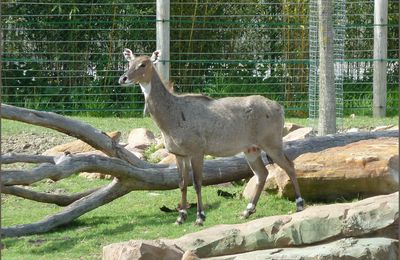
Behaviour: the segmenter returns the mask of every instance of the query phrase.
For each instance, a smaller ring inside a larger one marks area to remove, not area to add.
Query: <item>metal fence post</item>
[[[157,65],[158,70],[160,75],[163,80],[168,81],[170,77],[170,61],[169,63],[170,57],[170,0],[157,0],[156,7],[156,46],[157,50],[161,50],[161,61]]]
[[[387,64],[387,47],[388,41],[387,37],[388,7],[388,0],[374,0],[374,46],[373,59],[374,57],[373,66],[373,116],[378,118],[385,117],[386,113],[387,85],[387,70],[386,72]]]
[[[319,48],[320,52],[319,63],[319,114],[318,135],[324,135],[336,133],[336,98],[334,78],[333,41],[333,0],[318,0],[318,15],[319,23],[318,27],[319,35]]]

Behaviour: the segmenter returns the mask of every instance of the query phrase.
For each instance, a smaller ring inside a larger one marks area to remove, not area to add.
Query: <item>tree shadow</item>
[[[130,222],[126,215],[117,215],[95,216],[76,219],[65,225],[63,225],[43,234],[13,238],[7,238],[2,241],[6,248],[14,247],[22,240],[31,247],[25,251],[35,255],[44,255],[53,253],[63,253],[75,247],[85,239],[92,240],[97,237],[112,236],[119,236],[124,233],[135,232],[135,227],[150,227],[153,229],[160,229],[166,225],[173,225],[178,215],[178,211],[166,213],[160,210],[155,214],[151,215],[145,213],[141,214],[135,214]],[[197,208],[195,207],[188,208],[188,216],[187,223],[191,223],[195,221]],[[220,207],[221,201],[205,205],[206,212],[212,212]],[[119,219],[120,224],[115,226],[116,219]],[[113,225],[113,227],[108,228],[103,225]],[[103,246],[99,241],[99,248]],[[121,222],[122,220],[127,220],[127,222]],[[98,226],[104,226],[101,228]]]

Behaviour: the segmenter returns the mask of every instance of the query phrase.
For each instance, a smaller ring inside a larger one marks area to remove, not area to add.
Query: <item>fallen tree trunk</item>
[[[50,128],[79,138],[110,156],[92,155],[72,155],[68,154],[60,157],[9,154],[1,156],[1,163],[14,163],[18,162],[43,163],[33,169],[25,170],[5,170],[1,172],[2,193],[10,194],[45,203],[53,203],[59,205],[68,205],[64,210],[39,222],[11,227],[2,228],[1,236],[19,236],[46,232],[58,226],[66,224],[84,214],[100,206],[110,202],[134,190],[165,190],[178,188],[179,176],[176,167],[169,167],[165,165],[152,164],[142,161],[123,147],[113,142],[111,138],[87,124],[52,113],[24,109],[2,104],[1,109],[1,117]],[[57,181],[68,177],[77,172],[98,172],[114,176],[114,181],[110,184],[100,188],[71,195],[44,194],[28,190],[14,185],[28,185],[47,178]],[[346,134],[311,138],[304,140],[286,142],[284,150],[290,159],[294,159],[303,153],[320,151],[331,147],[344,145],[365,139],[398,136],[398,131],[370,132]],[[205,186],[239,180],[253,175],[243,156],[237,156],[206,161],[204,165],[203,182]]]
[[[58,226],[64,225],[84,214],[90,211],[121,197],[131,191],[123,182],[121,182],[115,179],[112,183],[76,201],[68,206],[61,212],[45,218],[41,221],[35,223],[19,225],[11,227],[1,228],[1,235],[7,237],[13,237],[47,232]]]

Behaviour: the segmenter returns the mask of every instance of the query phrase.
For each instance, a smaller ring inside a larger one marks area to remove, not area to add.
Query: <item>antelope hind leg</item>
[[[286,172],[290,179],[293,185],[295,193],[296,201],[295,199],[296,205],[296,211],[299,212],[303,210],[304,208],[304,201],[301,195],[300,189],[296,176],[294,164],[283,152],[281,148],[273,150],[271,148],[268,152],[268,154],[276,164],[280,167]]]
[[[244,153],[247,161],[249,165],[256,177],[257,182],[255,190],[252,198],[246,208],[241,215],[242,218],[248,218],[252,214],[256,213],[256,206],[257,204],[265,184],[266,179],[268,175],[268,171],[265,167],[261,157],[260,149],[252,147],[248,149]]]
[[[204,155],[202,154],[200,155],[191,157],[191,162],[193,173],[193,185],[195,189],[197,196],[197,216],[196,220],[195,225],[200,226],[202,226],[206,218],[206,216],[203,209],[202,196],[201,190],[202,188],[202,183],[203,165]]]
[[[178,171],[180,175],[180,181],[179,186],[181,193],[181,198],[179,211],[179,215],[175,223],[175,224],[180,225],[187,219],[187,191],[188,181],[189,163],[189,159],[185,157],[180,156],[176,156],[177,165]]]

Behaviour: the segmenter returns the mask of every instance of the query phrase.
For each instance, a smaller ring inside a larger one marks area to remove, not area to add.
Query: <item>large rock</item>
[[[159,164],[163,164],[176,165],[176,158],[174,154],[169,154],[168,156],[162,159],[159,163]]]
[[[399,126],[397,125],[387,125],[385,126],[380,126],[376,127],[370,131],[374,132],[380,131],[395,130],[399,130]]]
[[[297,177],[301,190],[303,198],[307,200],[323,201],[341,198],[368,197],[377,195],[388,194],[397,191],[399,186],[399,181],[398,177],[399,171],[398,138],[381,138],[360,141],[341,147],[335,147],[316,153],[309,153],[301,155],[294,161],[296,170]],[[275,166],[269,167],[270,175],[266,182],[266,190],[272,192],[278,192],[278,194],[291,199],[294,199],[294,191],[290,179],[282,169],[274,165]],[[247,190],[250,194],[252,188],[248,186]]]
[[[149,260],[162,260],[181,259],[183,254],[179,249],[172,246],[166,246],[163,242],[159,241],[135,241],[133,240],[122,244],[120,243],[112,244],[103,248],[103,259],[108,260],[115,259],[122,260],[126,259]],[[121,246],[123,246],[124,250],[120,250]]]
[[[97,150],[88,144],[80,140],[76,140],[71,142],[59,145],[47,150],[43,153],[43,155],[52,156],[58,156],[63,154],[67,152],[74,154],[93,151]],[[110,132],[106,133],[108,136],[112,138],[114,142],[118,143],[120,139],[121,135],[121,132],[117,131],[113,131],[115,132]]]
[[[347,238],[329,243],[301,248],[281,248],[262,250],[241,254],[207,258],[202,258],[209,260],[237,260],[260,259],[286,259],[297,260],[310,259],[328,260],[333,259],[337,260],[360,259],[375,259],[396,260],[399,252],[398,247],[398,241],[394,239],[378,237],[379,238],[360,238],[362,239]]]
[[[161,149],[160,149],[151,154],[149,158],[149,161],[154,162],[159,162],[170,155],[170,154],[167,149],[163,148]]]
[[[128,138],[128,144],[127,149],[131,150],[133,148],[144,150],[150,146],[151,145],[156,143],[156,139],[154,135],[151,131],[144,128],[137,128],[130,131]]]
[[[283,136],[285,136],[290,133],[298,129],[302,128],[304,127],[293,123],[285,123],[284,125],[283,132]]]
[[[310,127],[302,127],[304,128],[299,128],[289,133],[285,136],[283,137],[283,141],[288,142],[286,141],[291,141],[303,139],[310,137],[313,135],[313,129]]]
[[[200,258],[244,253],[259,250],[293,247],[303,247],[324,242],[353,237],[386,237],[396,239],[398,234],[398,202],[398,192],[389,195],[385,195],[367,199],[358,202],[318,206],[310,207],[301,212],[290,215],[275,216],[258,219],[243,224],[227,225],[220,225],[197,232],[183,236],[177,239],[157,241],[162,245],[164,252],[175,252],[177,248],[183,253],[190,250]],[[135,240],[107,246],[103,248],[103,259],[141,259],[135,257],[135,253],[127,254]],[[154,245],[155,241],[140,241],[147,245]],[[123,254],[125,257],[117,257]]]

